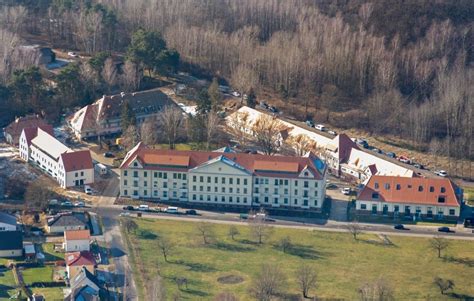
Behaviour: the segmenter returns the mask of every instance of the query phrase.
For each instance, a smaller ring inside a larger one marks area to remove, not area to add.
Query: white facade
[[[21,257],[23,254],[23,249],[14,249],[12,250],[0,250],[0,258],[17,257]]]
[[[16,225],[12,225],[7,223],[4,223],[0,222],[0,231],[16,231],[17,229]]]
[[[90,243],[89,239],[69,239],[65,241],[63,245],[65,252],[69,252],[86,251],[90,251]]]
[[[66,162],[64,162],[64,153],[69,157],[84,151],[73,151],[46,132],[39,128],[37,128],[38,133],[36,137],[31,140],[31,144],[29,146],[26,138],[25,131],[22,132],[19,143],[20,155],[23,160],[32,162],[46,173],[57,181],[61,187],[65,188],[74,186],[78,186],[94,183],[94,171],[92,167],[92,163],[84,162],[83,166],[87,166],[89,168],[80,169],[76,168],[72,170],[66,168]],[[78,156],[76,160],[92,160],[89,158],[84,158],[84,156]],[[76,162],[79,167],[80,162]]]
[[[150,169],[143,168],[142,164],[136,159],[129,164],[127,168],[121,168],[120,187],[120,195],[124,197],[158,199],[166,201],[188,202],[212,205],[253,206],[280,207],[291,209],[321,209],[325,196],[325,189],[326,173],[324,169],[322,179],[318,177],[308,168],[303,169],[297,174],[290,177],[283,172],[267,173],[263,176],[251,172],[228,158],[220,156],[191,169],[184,168],[180,171],[173,171]]]
[[[457,218],[460,213],[460,206],[441,206],[421,204],[411,203],[392,203],[372,201],[356,200],[356,211],[367,211],[367,214],[378,214],[382,213],[384,215],[408,215],[418,217],[424,216],[430,218],[442,219],[446,217]]]

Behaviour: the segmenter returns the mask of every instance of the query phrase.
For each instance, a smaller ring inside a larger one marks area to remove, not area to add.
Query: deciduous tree
[[[395,300],[393,290],[386,280],[382,277],[374,281],[366,283],[362,285],[359,289],[359,295],[361,301],[390,301]]]
[[[442,252],[448,248],[449,246],[449,242],[448,240],[444,238],[439,236],[436,236],[431,239],[430,240],[430,248],[436,251],[439,259],[440,257],[441,259]]]
[[[159,113],[158,119],[160,126],[162,129],[168,142],[169,148],[171,149],[175,149],[175,144],[177,140],[180,130],[180,128],[183,122],[183,118],[182,111],[175,107],[170,106],[166,106],[160,114]]]
[[[160,237],[158,240],[158,247],[160,250],[165,260],[165,262],[168,262],[168,256],[173,252],[175,248],[175,244],[169,239],[165,237]]]
[[[215,237],[215,233],[213,227],[210,223],[203,222],[199,222],[196,227],[196,231],[200,237],[201,237],[204,244],[206,245],[210,243]]]
[[[272,155],[276,153],[278,149],[281,145],[281,132],[284,128],[283,124],[279,120],[268,115],[260,115],[254,123],[252,129],[256,145],[267,155]]]
[[[444,279],[439,277],[435,277],[434,279],[434,283],[439,289],[442,295],[445,295],[447,291],[448,291],[454,288],[455,285],[453,280],[448,279]]]
[[[269,301],[283,292],[286,285],[286,278],[282,271],[276,265],[268,263],[264,263],[261,267],[260,271],[252,282],[250,290],[253,296],[258,300],[265,301]]]
[[[314,267],[310,265],[304,264],[297,269],[296,273],[296,279],[300,290],[304,298],[309,298],[309,291],[312,289],[316,288],[317,282],[317,274]]]

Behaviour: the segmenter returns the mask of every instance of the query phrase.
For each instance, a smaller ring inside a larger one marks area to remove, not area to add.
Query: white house
[[[459,200],[462,194],[456,193],[456,189],[452,182],[448,179],[434,178],[429,178],[385,176],[380,176],[376,175],[371,177],[356,199],[356,211],[358,215],[373,216],[384,216],[394,218],[422,219],[435,220],[457,220],[460,214],[460,205]]]
[[[0,258],[19,257],[23,255],[23,236],[22,232],[18,231],[0,231]]]
[[[15,216],[2,212],[0,212],[0,231],[16,231],[17,229],[17,220]]]
[[[64,240],[63,247],[66,252],[89,251],[90,251],[90,231],[86,229],[87,230],[66,230],[64,233]]]
[[[88,223],[87,218],[85,214],[81,212],[73,212],[71,213],[59,214],[49,219],[48,222],[47,229],[49,233],[63,233],[69,230],[84,230],[88,228]]]
[[[140,143],[128,153],[121,166],[120,193],[122,197],[157,199],[168,201],[199,203],[214,206],[227,206],[248,207],[252,206],[275,207],[287,209],[298,209],[321,210],[325,195],[326,165],[318,158],[310,153],[305,157],[271,156],[253,154],[163,150],[149,149]]]
[[[94,183],[94,172],[91,155],[89,150],[83,150],[73,151],[56,139],[49,133],[40,128],[33,129],[24,129],[20,137],[20,155],[23,160],[31,162],[37,166],[53,178],[64,188]]]

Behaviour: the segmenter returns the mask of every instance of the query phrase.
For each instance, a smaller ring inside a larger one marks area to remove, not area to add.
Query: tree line
[[[179,53],[183,68],[209,76],[215,75],[245,93],[253,89],[260,95],[268,92],[299,106],[302,110],[293,110],[302,118],[312,118],[341,127],[359,127],[375,134],[390,134],[409,140],[414,147],[424,151],[428,150],[455,158],[472,158],[473,80],[472,62],[474,58],[473,19],[474,4],[470,1],[439,2],[425,1],[407,1],[394,4],[390,1],[349,0],[330,4],[324,1],[300,1],[296,3],[274,0],[233,0],[183,1],[150,0],[124,1],[104,0],[99,3],[91,0],[63,1],[5,1],[6,5],[1,14],[0,21],[9,32],[43,33],[49,36],[51,42],[62,42],[82,51],[93,53],[100,51],[126,51],[129,43],[134,40],[133,33],[140,29],[159,32],[172,51],[163,54],[158,60],[173,61]]]

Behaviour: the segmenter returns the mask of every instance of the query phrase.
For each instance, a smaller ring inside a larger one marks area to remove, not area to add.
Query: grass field
[[[4,300],[8,299],[18,291],[15,289],[15,285],[16,286],[12,270],[7,269],[5,269],[0,272],[0,300]],[[6,265],[8,260],[1,258],[0,259],[0,265]]]
[[[464,191],[465,199],[469,205],[474,205],[474,188],[470,188],[464,187],[463,189]]]
[[[213,225],[216,236],[215,242],[210,245],[204,246],[195,231],[196,223],[143,219],[137,220],[140,229],[134,234],[129,234],[130,244],[133,248],[132,264],[137,282],[140,288],[141,299],[145,300],[144,295],[143,283],[151,283],[159,270],[165,282],[168,299],[178,291],[174,279],[185,276],[188,280],[188,289],[183,288],[180,293],[184,300],[211,300],[218,293],[224,291],[232,292],[240,297],[240,300],[252,300],[248,292],[251,282],[264,262],[274,263],[287,275],[288,285],[285,289],[289,294],[285,299],[297,299],[298,291],[295,276],[296,268],[302,264],[313,266],[318,274],[318,288],[314,293],[319,298],[343,298],[347,300],[357,299],[357,290],[364,282],[374,280],[382,276],[392,285],[396,300],[418,300],[435,299],[444,300],[449,296],[441,296],[438,290],[433,284],[433,277],[438,276],[453,280],[456,286],[454,291],[457,295],[474,296],[474,252],[474,242],[453,240],[443,259],[439,259],[429,247],[429,239],[391,236],[392,245],[384,244],[380,238],[374,235],[364,234],[356,242],[349,234],[287,229],[276,229],[269,241],[260,246],[254,243],[246,226],[239,227],[240,233],[233,242],[227,235],[228,225]],[[162,235],[178,244],[175,250],[169,257],[169,263],[165,262],[157,247],[157,240]],[[289,236],[294,244],[293,248],[285,254],[275,246],[276,242],[284,236]],[[217,281],[218,277],[231,275],[243,277],[243,282],[236,284],[223,284]]]

